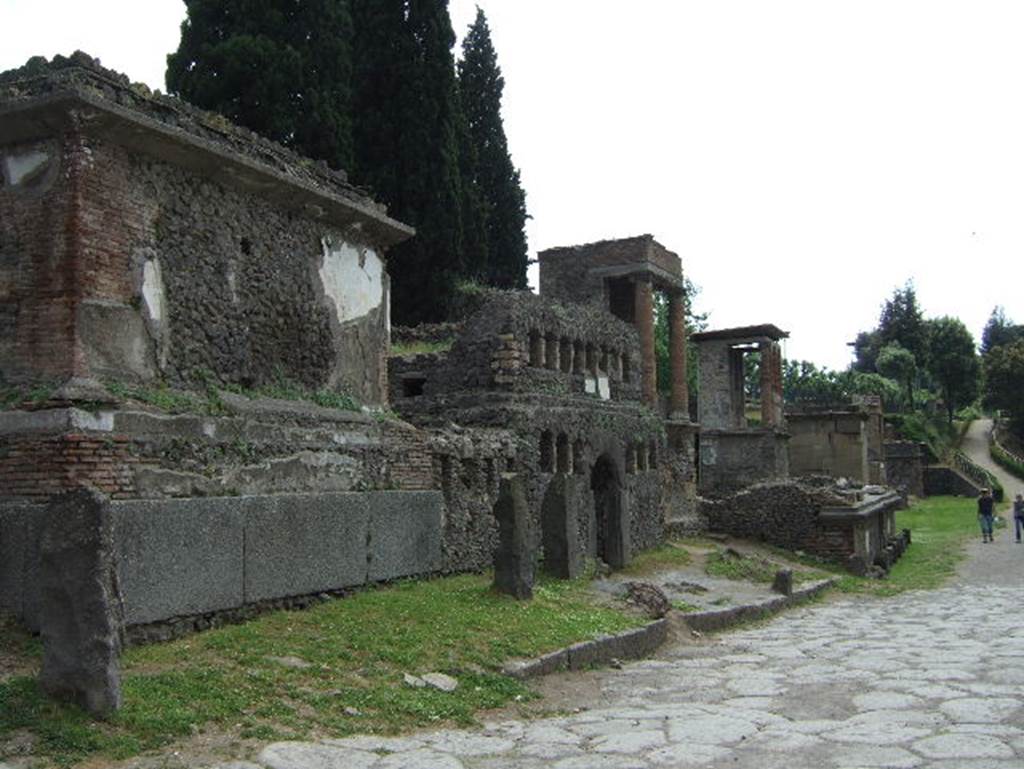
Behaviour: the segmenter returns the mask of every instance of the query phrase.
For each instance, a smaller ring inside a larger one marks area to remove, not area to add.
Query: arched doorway
[[[595,463],[591,471],[590,486],[594,501],[594,522],[596,537],[596,556],[613,568],[621,568],[628,563],[630,552],[627,508],[618,470],[614,462],[606,455],[602,455]]]

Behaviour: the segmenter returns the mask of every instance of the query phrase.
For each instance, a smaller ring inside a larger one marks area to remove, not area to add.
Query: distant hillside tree
[[[526,288],[527,246],[525,233],[526,207],[518,170],[513,166],[501,115],[501,103],[504,84],[486,17],[478,7],[476,17],[462,43],[462,57],[458,65],[459,89],[476,163],[474,181],[479,190],[484,210],[484,226],[486,234],[486,264],[480,272],[480,278],[490,285],[505,288]]]
[[[984,358],[983,371],[985,386],[985,402],[987,406],[1008,411],[1010,415],[1011,428],[1018,438],[1024,439],[1024,389],[1021,385],[1024,380],[1024,340],[1019,340],[992,348]]]
[[[853,370],[863,373],[877,373],[876,364],[878,353],[882,345],[881,339],[877,330],[858,333],[853,345],[855,360],[852,366]]]
[[[339,169],[350,169],[352,160],[351,89],[350,45],[352,32],[347,0],[185,0],[187,16],[182,25],[179,49],[167,57],[166,85],[169,92],[203,108],[221,113],[230,120]]]
[[[930,351],[928,357],[929,372],[940,388],[947,410],[950,424],[954,414],[959,408],[973,403],[979,394],[979,384],[980,366],[973,336],[959,319],[946,316],[928,321]]]
[[[985,355],[990,352],[993,348],[1011,343],[1024,337],[1024,326],[1015,325],[1011,320],[1006,317],[1003,306],[995,306],[982,332],[981,354]]]
[[[878,372],[884,376],[902,384],[906,388],[908,409],[913,410],[913,392],[914,382],[918,369],[915,357],[912,353],[897,342],[893,342],[882,348],[878,355],[877,362]]]
[[[916,292],[912,282],[908,281],[902,289],[896,289],[891,297],[883,306],[877,329],[882,347],[895,343],[911,353],[919,369],[926,367],[928,351],[928,328],[916,297]]]

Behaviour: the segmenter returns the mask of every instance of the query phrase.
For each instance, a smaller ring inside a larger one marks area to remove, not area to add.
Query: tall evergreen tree
[[[450,306],[456,283],[466,272],[463,248],[463,200],[458,151],[458,106],[453,55],[454,35],[445,0],[352,0],[355,30],[354,51],[354,86],[356,181],[369,186],[390,208],[390,214],[417,227],[417,236],[389,251],[389,271],[392,276],[394,320],[404,324],[442,320]]]
[[[352,159],[351,120],[351,22],[347,0],[186,0],[187,13],[178,50],[168,56],[167,90],[203,108],[217,111],[239,124],[337,168],[350,169]]]
[[[525,232],[526,209],[524,192],[521,186],[519,173],[512,163],[501,116],[501,101],[504,85],[486,18],[480,8],[463,42],[462,57],[458,68],[461,99],[476,157],[476,181],[483,201],[487,239],[487,265],[480,275],[488,284],[508,288],[526,288],[527,246]]]
[[[908,281],[903,288],[894,290],[892,297],[883,306],[878,325],[878,332],[882,347],[891,344],[898,344],[913,355],[919,370],[927,365],[928,351],[928,328],[917,300],[913,283]]]
[[[1004,307],[996,306],[993,310],[982,332],[981,353],[986,356],[990,351],[996,347],[1008,344],[1024,337],[1024,326],[1015,325],[1011,320],[1006,317]]]
[[[980,387],[980,365],[973,336],[959,319],[946,316],[928,321],[930,332],[929,372],[941,389],[950,424],[958,408],[971,404],[978,396]]]

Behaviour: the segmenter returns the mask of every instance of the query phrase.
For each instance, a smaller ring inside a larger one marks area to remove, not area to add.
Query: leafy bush
[[[995,462],[1012,474],[1021,479],[1024,479],[1024,463],[1018,458],[1006,451],[997,443],[990,444],[990,455]]]

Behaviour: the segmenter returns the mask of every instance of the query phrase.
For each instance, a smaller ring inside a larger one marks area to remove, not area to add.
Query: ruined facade
[[[698,401],[698,420],[701,426],[699,449],[699,485],[702,493],[715,494],[731,491],[758,482],[784,478],[789,475],[787,442],[789,438],[784,417],[782,382],[782,357],[779,342],[789,335],[775,326],[763,325],[704,332],[692,335],[691,340],[698,345],[700,366],[700,397]],[[754,352],[760,354],[760,421],[754,425],[747,420],[746,405],[744,355]]]
[[[859,396],[846,408],[790,408],[785,412],[790,435],[789,448],[790,471],[792,475],[823,474],[838,478],[843,477],[866,484],[886,484],[884,437],[884,419],[881,400],[878,396]]]
[[[675,295],[682,324],[681,268],[677,257],[648,236],[541,252],[541,292],[491,292],[457,331],[449,351],[391,359],[392,406],[406,419],[428,430],[453,422],[482,432],[503,428],[514,434],[518,449],[514,468],[523,473],[539,549],[546,569],[564,576],[576,575],[587,558],[598,558],[616,567],[626,564],[634,551],[659,543],[667,530],[697,529],[692,452],[694,427],[684,416],[688,411],[684,364],[673,384],[669,419],[659,416],[657,396],[649,391],[656,378],[653,345],[653,302],[645,300],[656,281]],[[685,338],[681,330],[673,336],[673,361],[685,360]]]

